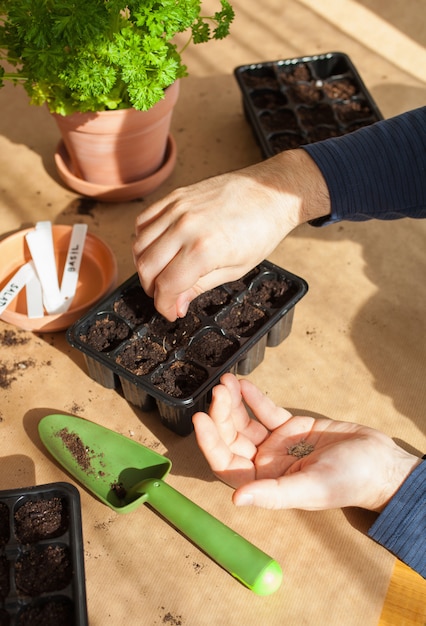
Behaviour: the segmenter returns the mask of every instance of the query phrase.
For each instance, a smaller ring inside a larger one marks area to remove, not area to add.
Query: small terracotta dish
[[[108,294],[116,286],[118,273],[116,260],[112,251],[107,244],[94,235],[88,232],[86,238],[80,269],[77,289],[72,304],[67,312],[61,314],[45,315],[41,318],[29,319],[27,313],[26,292],[25,288],[14,298],[3,312],[0,319],[12,324],[21,329],[39,332],[55,332],[65,330],[87,311],[101,298]],[[0,241],[0,290],[4,287],[18,270],[22,266],[32,258],[24,236],[33,229],[29,228],[16,232]],[[53,225],[52,229],[58,273],[61,277],[65,262],[72,230],[72,225]]]
[[[141,198],[151,193],[156,189],[171,175],[176,163],[177,153],[177,149],[175,141],[171,135],[169,135],[164,162],[160,168],[149,176],[137,181],[120,185],[116,185],[106,186],[89,182],[76,175],[71,166],[71,160],[63,142],[59,142],[55,155],[55,162],[58,174],[64,183],[70,188],[85,196],[90,197],[105,202],[124,202]]]

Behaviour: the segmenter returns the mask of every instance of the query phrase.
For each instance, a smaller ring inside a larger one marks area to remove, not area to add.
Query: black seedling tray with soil
[[[80,499],[77,489],[71,484],[60,482],[20,489],[0,491],[0,626],[88,626],[87,612]]]
[[[242,93],[243,109],[264,157],[268,158],[287,149],[292,149],[324,139],[340,136],[383,119],[377,106],[349,57],[345,53],[334,52],[325,54],[239,66],[233,71]]]
[[[183,437],[192,431],[192,415],[199,410],[206,410],[211,399],[211,390],[225,372],[247,375],[263,360],[266,346],[275,347],[290,334],[295,304],[304,296],[308,288],[306,281],[265,260],[240,280],[222,285],[201,295],[192,302],[186,316],[171,323],[155,311],[153,300],[144,293],[136,273],[67,330],[67,339],[70,344],[84,353],[89,375],[104,387],[120,389],[128,401],[146,411],[157,407],[162,423]]]

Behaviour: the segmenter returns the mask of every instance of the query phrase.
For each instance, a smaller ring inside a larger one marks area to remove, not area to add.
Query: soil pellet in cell
[[[257,88],[261,88],[278,89],[278,83],[276,78],[274,72],[263,69],[260,72],[255,70],[254,71],[250,71],[243,75],[243,79],[245,83],[248,87]]]
[[[334,126],[336,124],[332,108],[326,104],[321,103],[314,107],[299,107],[299,116],[302,123],[306,128],[314,128],[319,125],[324,124]]]
[[[154,301],[145,294],[141,287],[135,286],[123,294],[121,298],[114,302],[113,308],[115,312],[133,325],[137,325],[149,322],[155,313]]]
[[[287,294],[289,286],[286,282],[277,280],[266,280],[253,288],[248,295],[247,299],[251,304],[264,306],[266,308],[278,308],[282,306],[287,298]]]
[[[245,303],[233,307],[227,314],[219,320],[220,326],[230,334],[245,337],[253,335],[261,327],[264,322],[265,316],[264,312]]]
[[[232,296],[224,289],[216,288],[202,294],[192,301],[189,308],[198,318],[205,318],[213,315],[230,302]]]
[[[188,311],[185,317],[177,319],[175,322],[171,322],[162,317],[159,317],[152,322],[149,327],[152,334],[156,336],[160,341],[169,346],[175,348],[186,345],[191,337],[201,324],[199,317],[191,311]]]
[[[15,571],[16,586],[18,591],[30,596],[35,596],[47,592],[57,591],[66,587],[70,582],[72,578],[72,566],[68,548],[63,546],[57,546],[49,545],[44,548],[32,547],[29,551],[22,554],[16,562]]]
[[[296,118],[293,112],[285,109],[284,110],[280,110],[270,113],[263,114],[260,118],[260,122],[265,130],[269,132],[280,131],[291,131],[295,132],[299,131],[299,126]]]
[[[62,498],[54,497],[47,500],[28,501],[17,509],[14,515],[15,527],[15,537],[23,544],[32,543],[45,539],[59,536],[64,533],[68,525],[68,512],[65,501]]]
[[[235,353],[237,347],[234,341],[214,331],[208,331],[197,340],[191,344],[186,353],[187,358],[195,360],[206,366],[216,367],[222,364]]]
[[[252,100],[254,106],[260,109],[273,110],[283,106],[287,104],[287,99],[281,92],[275,91],[271,91],[267,90],[262,92],[261,91],[253,93]]]
[[[327,96],[331,99],[348,99],[353,96],[357,93],[357,87],[351,80],[347,79],[343,79],[339,80],[332,81],[323,83],[323,89]]]
[[[166,360],[167,354],[166,348],[156,342],[152,341],[148,337],[143,337],[129,342],[116,358],[116,362],[129,371],[136,375],[141,376],[149,374],[156,366]]]
[[[361,118],[367,118],[371,116],[372,112],[369,106],[364,103],[360,102],[345,102],[347,103],[335,104],[334,107],[337,116],[340,121],[346,124],[355,121],[359,120]]]
[[[112,349],[120,344],[124,340],[128,338],[130,331],[126,323],[120,320],[113,319],[108,316],[98,320],[87,330],[86,334],[80,336],[83,341],[84,341],[94,349],[100,352],[104,352]]]
[[[290,149],[294,149],[306,144],[307,140],[303,136],[298,134],[284,133],[278,133],[273,135],[270,139],[270,143],[275,153]]]
[[[64,601],[54,600],[27,607],[20,612],[17,617],[17,626],[75,626],[73,605]]]
[[[152,383],[160,389],[169,395],[176,398],[184,398],[189,396],[206,380],[208,376],[206,371],[190,363],[177,361],[170,367],[166,369],[159,375],[153,378]]]
[[[317,103],[322,97],[322,92],[316,85],[312,80],[310,83],[304,84],[299,84],[293,87],[290,92],[294,100],[299,103],[312,104]]]
[[[300,63],[296,65],[284,66],[280,72],[280,78],[282,82],[291,84],[300,81],[307,81],[311,80],[312,76],[307,64]]]

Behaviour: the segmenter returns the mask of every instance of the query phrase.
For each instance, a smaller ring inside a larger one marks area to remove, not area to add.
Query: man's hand
[[[202,292],[241,277],[268,256],[283,238],[299,224],[315,217],[330,213],[328,190],[319,170],[308,154],[302,150],[286,151],[254,166],[205,180],[190,186],[176,190],[141,213],[136,220],[136,238],[133,249],[135,263],[144,291],[153,298],[157,310],[171,321],[186,314],[189,303]]]
[[[247,380],[238,381],[233,374],[225,374],[214,389],[209,414],[199,412],[193,416],[193,420],[197,441],[213,472],[226,483],[234,487],[233,502],[237,505],[254,505],[270,509],[291,508],[317,510],[355,506],[377,511],[382,510],[420,460],[396,445],[390,437],[374,429],[353,423],[320,418],[293,416],[283,408],[278,407]],[[250,417],[246,407],[249,407],[256,419]]]

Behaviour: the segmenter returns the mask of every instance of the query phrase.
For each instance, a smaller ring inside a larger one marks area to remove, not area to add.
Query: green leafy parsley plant
[[[24,86],[33,105],[47,104],[51,112],[66,115],[77,111],[84,112],[134,107],[138,110],[147,110],[164,97],[164,90],[176,80],[187,75],[187,70],[180,55],[191,41],[196,44],[227,37],[235,13],[228,0],[219,0],[221,9],[210,16],[202,15],[202,0],[0,0],[0,87],[7,79]],[[173,42],[174,36],[185,31],[189,33],[188,41],[181,51]]]

